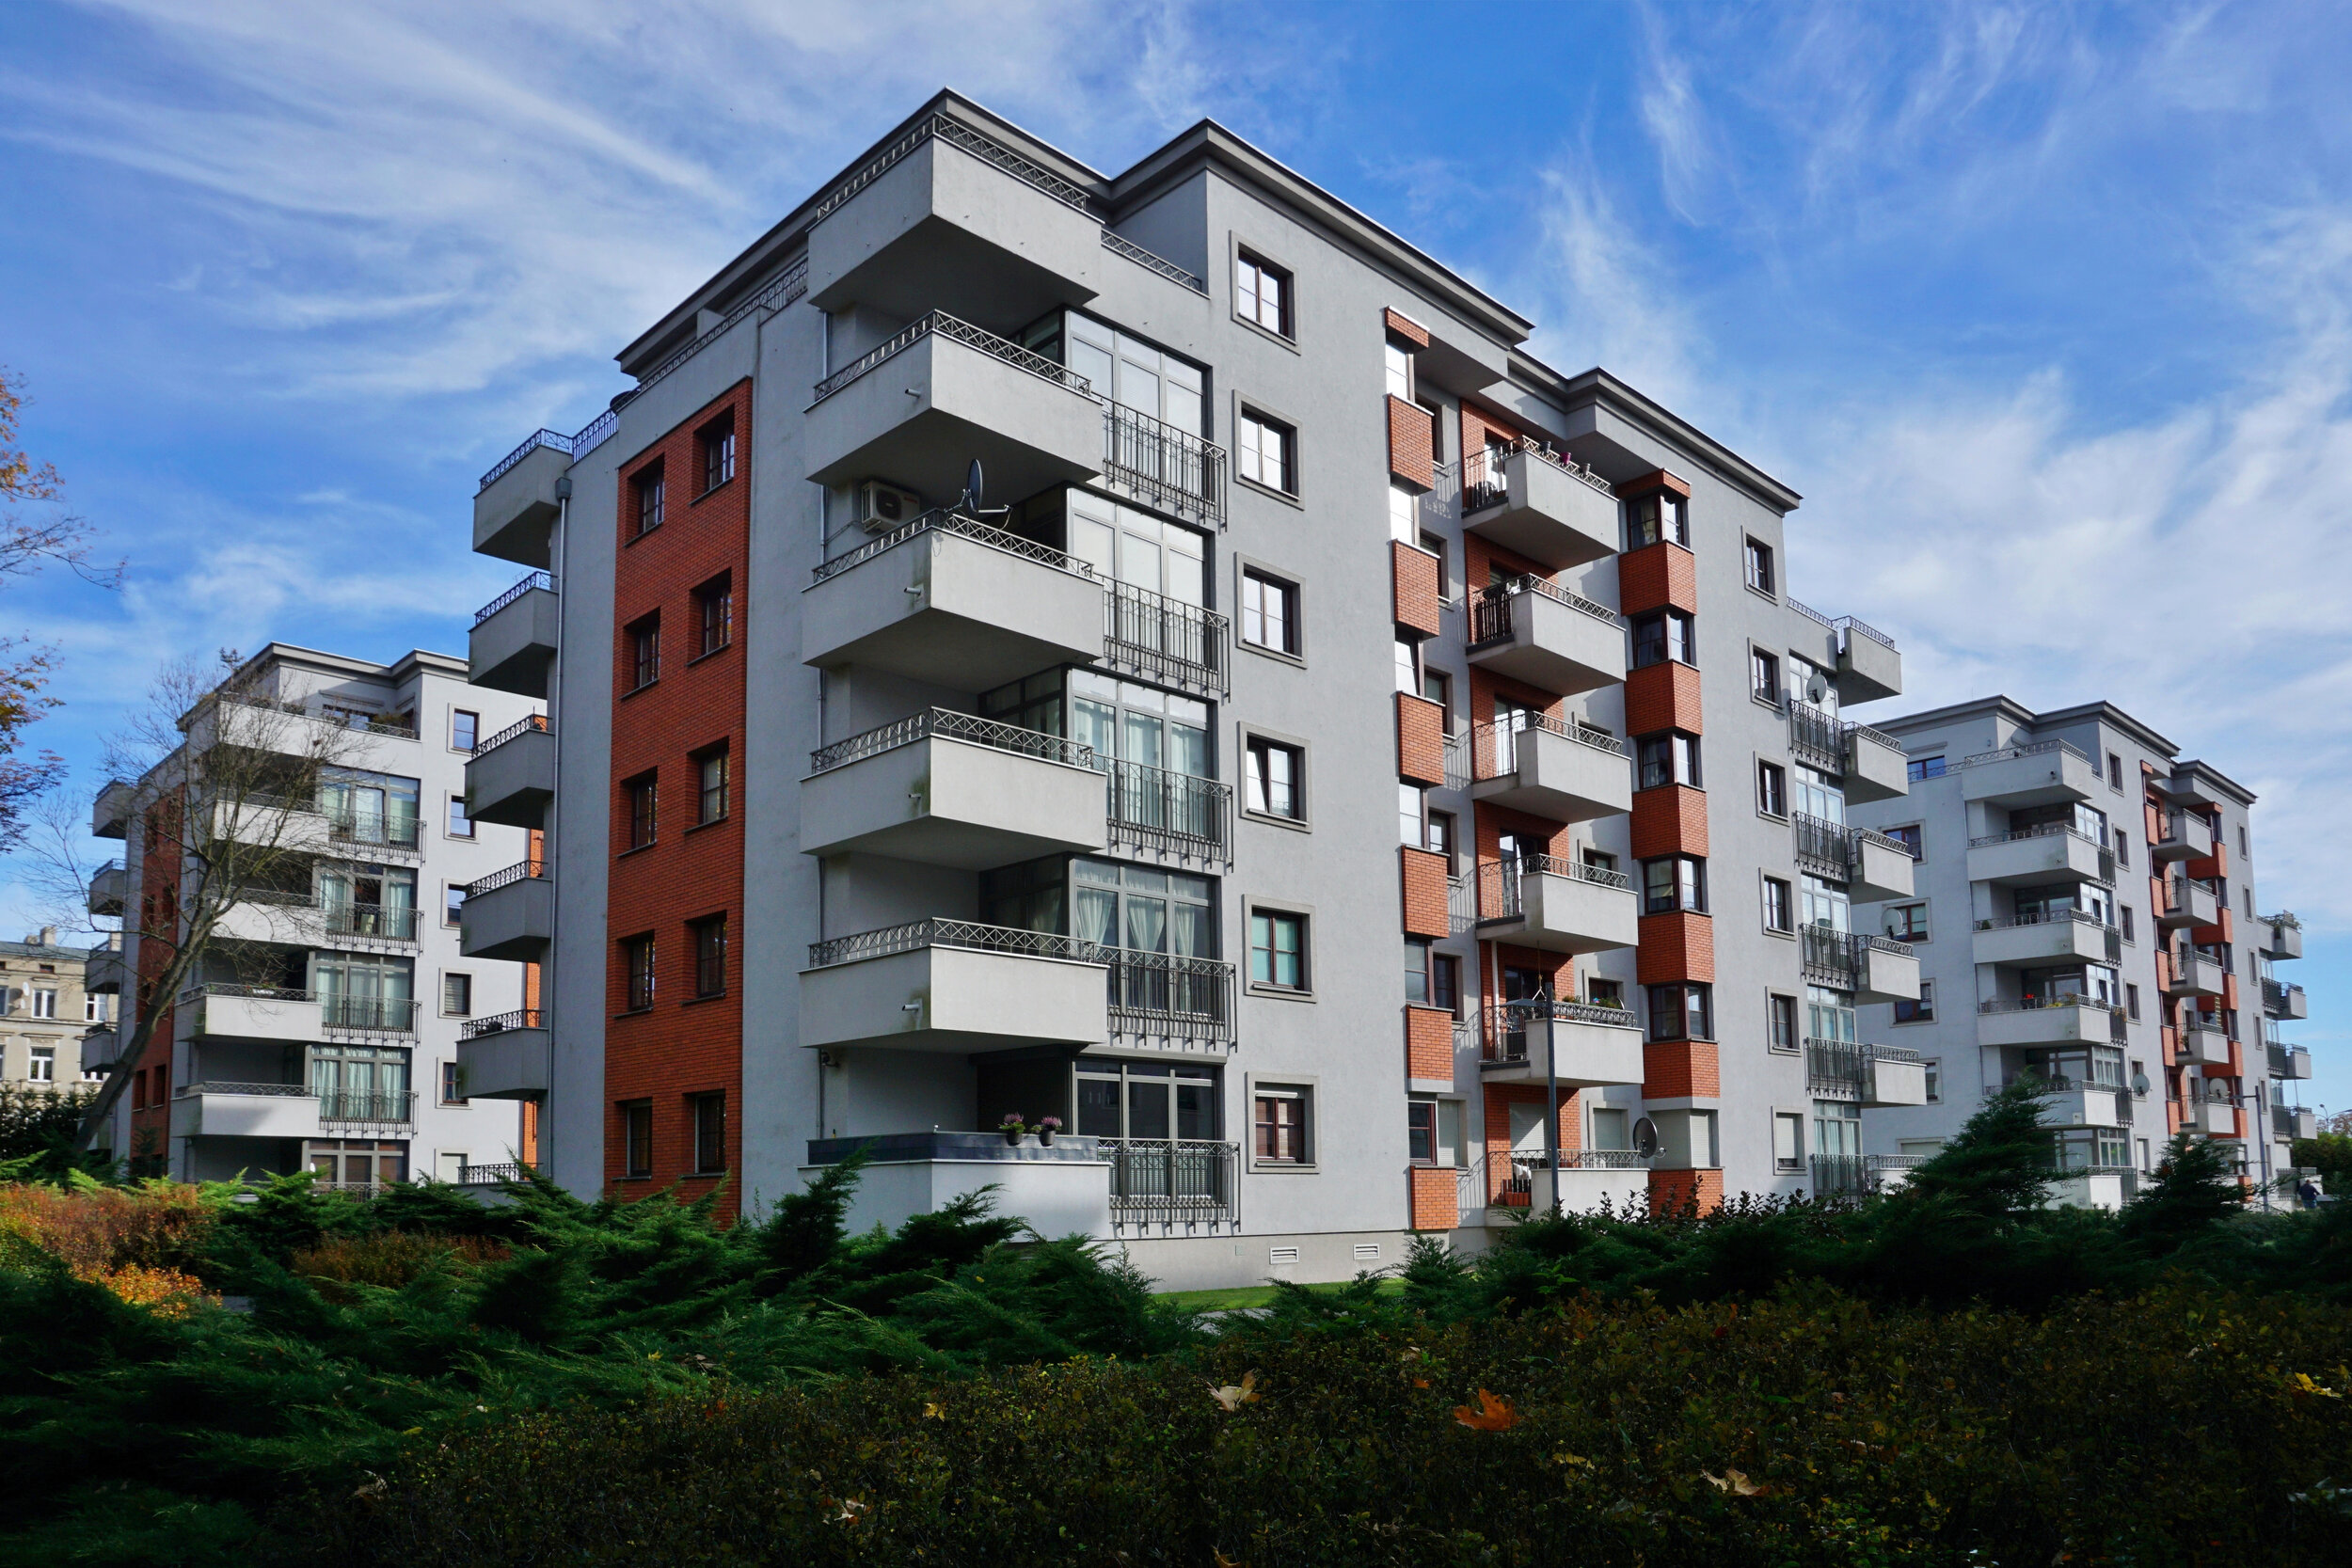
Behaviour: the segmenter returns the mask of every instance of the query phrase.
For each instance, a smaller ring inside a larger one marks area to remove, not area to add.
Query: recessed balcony
[[[801,845],[804,852],[822,856],[855,851],[967,870],[988,869],[1059,851],[1099,852],[1105,847],[1105,780],[1089,747],[1070,740],[946,709],[932,709],[822,748],[812,754],[813,772],[802,782]]]
[[[469,639],[469,683],[542,700],[548,695],[548,673],[555,657],[560,627],[560,602],[553,575],[543,571],[532,573],[478,610]]]
[[[2022,1048],[2079,1043],[2114,1044],[2122,1037],[2122,1015],[2106,1003],[2082,995],[2063,993],[2050,996],[1991,999],[1979,1003],[1979,1040],[1982,1046]]]
[[[2236,1138],[2241,1136],[2238,1106],[2225,1099],[2192,1100],[2183,1107],[2183,1130],[2220,1138]]]
[[[2150,846],[2150,858],[2161,862],[2208,858],[2214,853],[2214,838],[2211,824],[2205,817],[2176,809],[2163,815],[2160,830],[2161,836]]]
[[[863,665],[955,690],[981,691],[1052,665],[1098,661],[1104,655],[1104,587],[1086,563],[1059,551],[954,514],[934,511],[819,565],[802,604],[803,662],[827,667]]]
[[[551,1036],[541,1009],[531,1008],[469,1021],[461,1028],[456,1056],[461,1092],[466,1098],[535,1100],[546,1096],[551,1082]]]
[[[2223,1069],[2231,1067],[2233,1057],[2233,1043],[2221,1028],[2192,1022],[2178,1031],[2177,1059],[2182,1064],[2211,1069]]]
[[[1484,451],[1465,453],[1461,510],[1465,530],[1551,571],[1581,565],[1615,552],[1621,537],[1619,503],[1608,483],[1528,441],[1520,441],[1496,465]]]
[[[1842,726],[1844,790],[1848,803],[1864,803],[1905,797],[1908,793],[1908,758],[1895,738],[1866,725],[1850,722]]]
[[[980,461],[989,496],[1014,499],[1060,484],[1092,482],[1105,461],[1104,414],[1085,376],[942,311],[922,316],[820,383],[805,419],[806,478],[830,486],[878,477],[934,499],[961,495],[971,461]]]
[[[1963,801],[1983,802],[2011,809],[2090,800],[2102,783],[2097,766],[2076,748],[2062,740],[2053,740],[2005,748],[1966,757],[1961,767]]]
[[[1624,681],[1628,671],[1624,621],[1615,611],[1540,578],[1523,578],[1480,590],[1471,604],[1470,664],[1543,690],[1568,695]]]
[[[1790,598],[1789,607],[1828,630],[1836,657],[1836,682],[1842,703],[1854,704],[1898,695],[1901,689],[1901,660],[1893,641],[1883,633],[1851,616],[1832,618]]]
[[[1069,937],[947,919],[935,919],[812,943],[809,967],[801,974],[802,1045],[812,1047],[862,1047],[960,1054],[1034,1044],[1103,1044],[1108,1037],[1108,987],[1095,944]]]
[[[1644,1079],[1644,1036],[1637,1017],[1631,1010],[1568,1001],[1528,1001],[1489,1005],[1482,1010],[1481,1081],[1506,1083],[1549,1083],[1556,1062],[1558,1082],[1564,1089],[1640,1084]]]
[[[2264,1011],[2268,1018],[2282,1021],[2295,1021],[2308,1018],[2308,1002],[2304,988],[2300,985],[2265,978],[2262,983]]]
[[[87,911],[93,917],[121,916],[128,895],[128,875],[124,864],[118,861],[103,865],[93,875],[87,888],[86,902]]]
[[[476,821],[529,828],[542,827],[556,783],[556,742],[547,717],[533,715],[478,743],[465,765],[469,816]]]
[[[2043,1125],[2054,1127],[2128,1127],[2132,1122],[2132,1096],[2128,1089],[2060,1077],[2039,1079]]]
[[[2065,908],[2044,914],[1976,922],[1973,958],[1976,963],[2019,968],[2064,966],[2078,962],[2111,965],[2121,961],[2121,932],[2087,911]]]
[[[1849,856],[1851,898],[1856,902],[1882,901],[1912,897],[1915,890],[1915,863],[1908,847],[1899,840],[1868,829],[1855,829],[1851,831]]]
[[[1639,939],[1638,905],[1629,876],[1560,857],[1534,856],[1515,861],[1483,863],[1480,866],[1478,938],[1556,953],[1581,954],[1633,947]]]
[[[136,804],[136,792],[133,784],[116,779],[103,785],[93,800],[91,832],[93,837],[125,839]]]
[[[121,1032],[118,1025],[105,1025],[91,1030],[81,1039],[81,1064],[85,1070],[111,1067],[119,1057],[121,1047]]]
[[[2195,952],[2172,949],[2167,969],[2166,994],[2176,997],[2218,998],[2223,994],[2226,972],[2218,961]]]
[[[555,895],[547,862],[529,859],[471,883],[460,907],[460,950],[464,957],[530,962],[544,960],[553,934]]]
[[[2058,823],[1971,838],[1967,854],[1967,872],[1970,881],[2016,886],[2084,881],[2112,884],[2115,875],[2114,853],[2095,841]]]
[[[1496,722],[1477,726],[1469,734],[1471,799],[1555,822],[1582,822],[1630,811],[1633,777],[1626,743],[1612,734],[1573,721],[1536,715],[1522,728]]]
[[[2176,874],[2164,879],[2165,903],[2156,912],[2158,928],[2168,930],[2192,927],[2208,927],[2217,925],[2220,917],[2220,903],[2217,895],[2204,883]]]

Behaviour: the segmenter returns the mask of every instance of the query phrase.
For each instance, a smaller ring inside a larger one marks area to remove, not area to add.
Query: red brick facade
[[[1442,594],[1439,561],[1434,554],[1393,539],[1391,544],[1395,624],[1424,636],[1437,636],[1441,628],[1440,609]]]
[[[1413,403],[1391,394],[1386,397],[1391,474],[1425,491],[1434,486],[1434,420],[1429,411]]]
[[[1448,910],[1448,858],[1443,854],[1400,846],[1404,932],[1408,935],[1439,938],[1449,935]]]
[[[1394,695],[1399,777],[1408,782],[1433,786],[1444,784],[1444,750],[1443,709],[1438,703],[1399,691]]]
[[[1713,982],[1712,917],[1702,912],[1677,911],[1642,916],[1639,923],[1638,979],[1644,985],[1686,981],[1709,983]]]
[[[1673,728],[1693,735],[1703,734],[1700,672],[1692,666],[1664,660],[1629,671],[1625,687],[1628,735],[1637,736]]]
[[[1625,553],[1619,557],[1620,610],[1629,616],[1669,607],[1693,615],[1697,609],[1695,558],[1690,550],[1667,540]]]
[[[1721,1207],[1724,1199],[1724,1180],[1721,1169],[1653,1169],[1649,1173],[1648,1184],[1650,1202],[1654,1211],[1677,1210],[1692,1203],[1700,1212],[1709,1212]]]
[[[1675,853],[1705,857],[1709,849],[1705,791],[1687,785],[1672,784],[1635,792],[1632,797],[1630,847],[1637,861]]]
[[[1718,1044],[1707,1041],[1661,1041],[1644,1045],[1645,1080],[1643,1085],[1644,1098],[1653,1100],[1716,1097],[1721,1094]]]
[[[1443,1166],[1414,1166],[1408,1171],[1409,1228],[1418,1231],[1452,1230],[1459,1225],[1457,1194],[1460,1181],[1454,1168]]]
[[[1454,1077],[1454,1030],[1455,1020],[1451,1012],[1442,1008],[1408,1005],[1405,1010],[1408,1079],[1450,1083]]]

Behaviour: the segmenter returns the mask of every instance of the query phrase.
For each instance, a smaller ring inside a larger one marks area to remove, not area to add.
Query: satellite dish
[[[1818,705],[1824,701],[1830,689],[1828,683],[1818,670],[1808,682],[1805,690],[1808,701]]]
[[[2151,1087],[2151,1082],[2143,1071],[2135,1073],[2130,1086],[2136,1095],[2143,1097],[2148,1093]]]
[[[983,491],[983,474],[982,466],[978,457],[974,457],[968,466],[964,500],[968,507],[976,510],[980,506]]]
[[[1652,1119],[1645,1116],[1637,1119],[1632,1131],[1631,1139],[1635,1152],[1644,1159],[1654,1158],[1659,1151],[1660,1140],[1657,1129]]]

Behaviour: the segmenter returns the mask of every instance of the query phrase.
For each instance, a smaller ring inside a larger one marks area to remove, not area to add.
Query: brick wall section
[[[1634,792],[1630,818],[1631,853],[1637,861],[1676,852],[1704,857],[1708,853],[1708,836],[1705,792],[1692,786],[1673,784]]]
[[[2219,919],[2217,925],[2191,927],[2190,940],[2194,944],[2202,945],[2232,942],[2233,939],[2233,911],[2225,906],[2219,910]]]
[[[1405,1012],[1408,1079],[1451,1083],[1454,1078],[1454,1015],[1442,1008],[1407,1005]]]
[[[164,1159],[168,1155],[168,1092],[176,1031],[176,994],[158,994],[159,982],[176,954],[179,942],[160,936],[167,929],[177,935],[182,929],[179,900],[184,831],[179,819],[182,801],[167,795],[151,807],[140,833],[141,852],[135,883],[127,889],[123,925],[139,934],[137,974],[134,990],[137,1016],[154,1018],[155,1022],[135,1071],[148,1075],[147,1106],[130,1111],[130,1148],[114,1149],[116,1158]],[[136,1107],[141,1096],[128,1089],[119,1103]],[[125,1040],[134,1022],[126,1018],[121,1026]]]
[[[1670,607],[1693,614],[1697,613],[1695,559],[1690,550],[1667,540],[1619,555],[1619,609],[1629,616]]]
[[[1649,1100],[1717,1097],[1721,1095],[1719,1045],[1708,1041],[1661,1041],[1645,1043],[1643,1096]]]
[[[1721,1169],[1681,1170],[1653,1168],[1648,1174],[1648,1187],[1651,1206],[1654,1212],[1677,1210],[1693,1201],[1699,1212],[1709,1212],[1721,1207],[1724,1200],[1724,1179]]]
[[[1543,1105],[1549,1089],[1544,1085],[1487,1084],[1483,1086],[1484,1146],[1486,1157],[1486,1186],[1490,1205],[1494,1203],[1510,1171],[1510,1107],[1515,1104]],[[1558,1143],[1563,1151],[1581,1148],[1581,1110],[1576,1093],[1565,1088],[1560,1091]]]
[[[1448,915],[1448,859],[1443,854],[1400,846],[1403,912],[1403,929],[1406,935],[1441,938],[1450,934]]]
[[[1459,1224],[1457,1196],[1459,1180],[1454,1167],[1416,1166],[1408,1171],[1409,1228],[1418,1231],[1439,1231],[1454,1229]]]
[[[1688,911],[1641,915],[1639,922],[1638,979],[1644,985],[1686,981],[1711,983],[1714,979],[1711,915]]]
[[[1670,728],[1692,734],[1703,734],[1700,671],[1675,661],[1663,661],[1629,671],[1625,685],[1628,736],[1648,735]]]
[[[1433,787],[1444,784],[1444,748],[1443,709],[1438,704],[1402,691],[1394,694],[1399,778]]]
[[[622,466],[618,478],[621,539],[612,620],[616,659],[627,659],[622,628],[659,610],[662,635],[660,677],[651,687],[614,697],[611,746],[614,833],[607,911],[608,1010],[605,1054],[608,1184],[624,1197],[642,1196],[679,1181],[690,1197],[708,1191],[717,1178],[694,1175],[691,1096],[715,1091],[726,1094],[727,1164],[739,1167],[741,1121],[742,760],[745,750],[744,629],[747,614],[752,386],[744,380]],[[719,999],[694,1000],[693,955],[687,923],[722,913],[729,918],[726,990]],[[691,753],[726,742],[732,764],[730,817],[695,829],[696,792]],[[692,591],[723,572],[733,574],[733,645],[698,659],[699,622]],[[732,409],[737,456],[734,480],[699,497],[698,429]],[[624,1016],[628,989],[617,943],[644,931],[655,934],[658,971],[655,1007]],[[654,1104],[651,1180],[624,1180],[619,1102],[641,1100]],[[625,854],[628,812],[619,798],[620,782],[659,769],[657,842]],[[665,466],[667,495],[663,525],[637,538],[629,482],[658,459]],[[720,1201],[729,1218],[739,1211],[739,1190],[731,1184]]]
[[[1688,483],[1668,470],[1658,469],[1618,485],[1615,493],[1621,499],[1631,499],[1660,489],[1672,491],[1688,501],[1692,490]]]
[[[2219,1000],[2219,1006],[2224,1011],[2235,1011],[2240,1006],[2238,988],[2238,977],[2233,970],[2224,972],[2222,995]]]
[[[2204,879],[2229,877],[2228,847],[2217,838],[2212,856],[2189,859],[2182,863],[2182,874],[2192,879]]]
[[[1440,611],[1442,594],[1440,564],[1436,555],[1410,545],[1391,540],[1395,624],[1424,636],[1437,636],[1441,629]]]
[[[1546,853],[1565,857],[1575,853],[1575,825],[1558,823],[1494,804],[1483,803],[1476,808],[1474,836],[1474,894],[1482,919],[1501,916],[1499,876],[1487,868],[1501,864],[1500,838],[1502,832],[1511,832],[1533,836]]]
[[[1383,310],[1384,330],[1418,350],[1428,348],[1431,340],[1426,329],[1391,309]]]
[[[1430,412],[1415,404],[1391,394],[1386,398],[1391,474],[1425,491],[1434,486],[1434,425]]]

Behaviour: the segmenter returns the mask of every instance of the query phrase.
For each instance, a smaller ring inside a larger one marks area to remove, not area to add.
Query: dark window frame
[[[688,1096],[689,1127],[692,1141],[693,1168],[691,1174],[698,1176],[720,1175],[728,1169],[726,1143],[727,1135],[724,1090],[700,1093]]]
[[[692,1000],[708,1000],[723,997],[727,993],[727,968],[730,935],[728,914],[722,912],[687,923],[693,976]]]
[[[618,1102],[616,1109],[620,1118],[623,1176],[628,1179],[649,1179],[653,1173],[653,1104],[649,1099]]]
[[[634,507],[631,521],[631,540],[643,538],[660,528],[665,519],[666,504],[666,476],[664,461],[658,459],[631,476],[629,481]]]
[[[694,589],[692,595],[696,610],[697,659],[710,657],[732,646],[733,620],[732,571],[721,573]]]
[[[737,473],[737,425],[734,409],[730,408],[704,424],[695,432],[695,446],[701,488],[696,497],[698,500],[732,483]]]
[[[658,980],[659,946],[655,932],[645,932],[619,939],[624,983],[624,1013],[640,1013],[651,1010],[658,1001],[659,989]]]
[[[1713,1040],[1711,984],[1700,982],[1672,982],[1645,987],[1649,1014],[1649,1038],[1653,1040]]]

